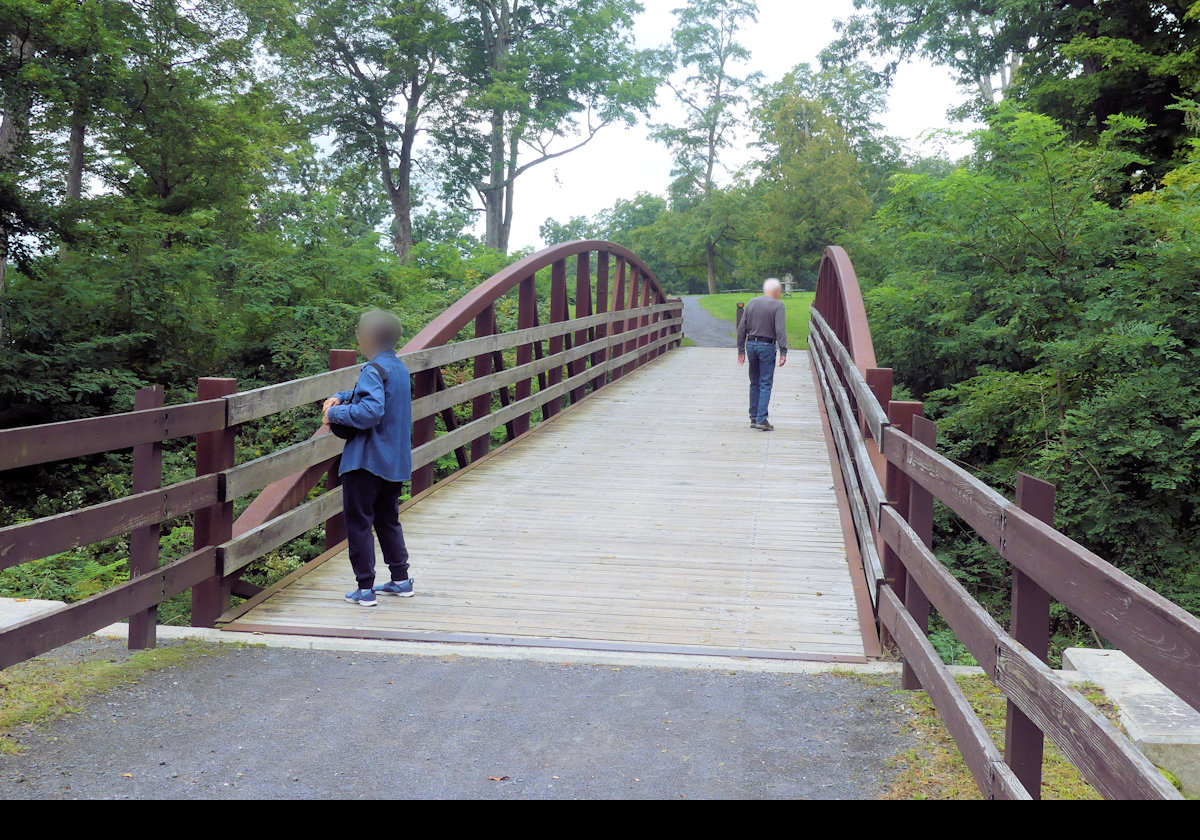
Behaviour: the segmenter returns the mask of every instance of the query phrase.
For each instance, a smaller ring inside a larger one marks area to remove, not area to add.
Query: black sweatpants
[[[360,589],[370,589],[375,583],[375,557],[372,525],[377,534],[385,563],[389,566],[392,581],[408,580],[408,554],[398,516],[398,504],[403,486],[403,482],[389,482],[362,468],[345,473],[341,478],[350,561]]]

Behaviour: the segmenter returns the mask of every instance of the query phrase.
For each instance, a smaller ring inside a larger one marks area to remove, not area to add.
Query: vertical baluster
[[[637,309],[641,279],[640,269],[633,265],[630,272],[629,285],[629,296],[626,310],[633,310]],[[629,374],[636,366],[636,361],[632,355],[637,343],[636,338],[631,338],[623,342],[623,352],[629,360],[623,365],[624,373]],[[637,329],[638,318],[634,316],[625,319],[624,331],[629,333]]]
[[[1045,663],[1048,659],[1050,598],[1047,592],[1021,571],[1014,567],[1010,631],[1014,638]],[[1044,741],[1044,734],[1020,709],[1008,700],[1005,739],[1005,760],[1033,799],[1040,799]],[[1016,491],[1016,505],[1052,528],[1054,523],[1055,485],[1018,472]]]
[[[475,338],[482,338],[492,335],[495,329],[494,305],[489,305],[477,315],[475,322]],[[492,406],[492,394],[490,391],[472,398],[472,420],[480,420],[490,415]],[[492,356],[491,351],[477,355],[474,359],[473,374],[476,380],[492,374]],[[471,445],[471,461],[476,461],[485,456],[490,448],[490,433],[474,439]]]
[[[626,307],[626,284],[627,264],[624,257],[618,256],[617,263],[616,281],[613,288],[613,304],[611,309],[613,313],[624,311]],[[611,333],[614,337],[625,331],[625,319],[617,319],[610,322],[611,326]],[[610,342],[609,360],[617,359],[622,353],[623,343],[617,342]],[[611,372],[609,381],[614,381],[623,375],[623,366],[617,365]]]
[[[220,472],[234,466],[236,427],[226,427],[222,429],[197,435],[195,472],[197,476]],[[223,569],[218,569],[216,575],[197,584],[192,590],[191,622],[193,626],[212,627],[228,606],[231,583],[222,578]],[[194,513],[194,549],[221,545],[232,538],[233,503],[222,501]],[[236,393],[236,380],[229,378],[203,378],[198,381],[197,397],[199,401],[218,399]]]
[[[609,278],[609,251],[600,251],[597,258],[595,297],[595,314],[602,314],[608,312]],[[591,364],[593,368],[604,363],[608,357],[606,349],[602,349],[592,354]],[[592,380],[592,386],[593,392],[606,384],[608,378],[605,373]],[[605,338],[608,334],[607,325],[601,324],[595,328],[593,335],[595,339]]]
[[[652,288],[648,277],[643,275],[643,282],[641,298],[641,307],[646,308],[650,306]],[[640,337],[637,342],[637,347],[644,347],[648,345],[650,341],[650,334],[646,333]],[[639,319],[639,327],[648,327],[650,323],[650,315],[642,315]],[[639,365],[644,364],[647,360],[648,354],[644,352],[639,356],[637,363]]]
[[[438,368],[433,368],[413,374],[413,395],[414,401],[433,394],[437,390]],[[414,419],[412,430],[412,445],[414,449],[433,440],[435,436],[435,415],[431,413],[426,416]],[[434,475],[434,465],[430,463],[413,470],[411,482],[411,494],[415,495],[432,487]]]
[[[535,277],[531,276],[521,280],[518,293],[518,329],[532,328],[537,320],[537,298]],[[516,353],[516,363],[519,367],[533,362],[533,342],[518,346]],[[515,398],[518,402],[532,395],[532,379],[526,378],[517,382],[515,388]],[[531,423],[531,412],[525,412],[514,420],[514,434],[519,435],[529,430]]]
[[[155,523],[132,531],[130,535],[130,578],[155,571],[158,567],[160,554],[160,524]],[[133,494],[161,488],[162,474],[162,441],[158,441],[133,447]],[[156,641],[157,605],[129,616],[128,635],[128,648],[132,650],[154,648]],[[165,393],[161,385],[137,390],[133,409],[138,410],[158,408],[164,405]]]
[[[567,306],[566,265],[565,259],[556,261],[552,266],[551,285],[551,312],[550,319],[552,323],[562,323],[568,319]],[[551,356],[563,352],[565,341],[565,336],[561,334],[549,339],[548,352]],[[548,418],[558,413],[561,407],[561,398],[556,397],[543,405],[543,417]],[[561,365],[556,365],[550,369],[547,379],[548,384],[551,388],[562,381],[563,369]]]
[[[580,319],[592,315],[590,253],[577,254],[576,271],[576,301],[575,318]],[[589,359],[585,356],[571,363],[569,370],[572,377],[585,371]],[[571,401],[573,405],[586,395],[586,382],[571,391]],[[578,347],[587,343],[588,337],[588,329],[575,331],[574,346]]]

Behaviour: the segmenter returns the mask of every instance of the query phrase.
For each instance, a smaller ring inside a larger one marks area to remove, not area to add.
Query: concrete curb
[[[414,656],[474,658],[480,659],[626,666],[699,670],[720,670],[753,673],[812,674],[838,672],[865,675],[885,675],[901,673],[901,664],[897,662],[839,663],[729,657],[597,651],[578,649],[555,649],[425,642],[413,642],[234,632],[207,628],[177,627],[160,625],[157,630],[159,640],[196,639],[212,643],[236,643],[278,648],[375,653]],[[126,623],[116,623],[100,630],[95,635],[108,638],[126,638],[128,631]],[[949,669],[956,675],[983,675],[979,667],[953,666]]]

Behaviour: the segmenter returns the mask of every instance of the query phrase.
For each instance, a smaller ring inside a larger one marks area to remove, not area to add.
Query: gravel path
[[[735,325],[730,322],[715,317],[701,306],[697,295],[682,296],[684,304],[683,318],[684,324],[684,335],[695,342],[697,346],[737,348]]]
[[[140,684],[93,699],[80,712],[22,736],[28,752],[0,758],[0,798],[615,798],[874,798],[891,778],[886,760],[912,744],[901,699],[888,689],[844,677],[721,672],[248,648],[227,650],[191,665],[150,674]]]

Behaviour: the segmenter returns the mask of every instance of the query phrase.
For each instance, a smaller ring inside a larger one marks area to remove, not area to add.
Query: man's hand
[[[739,354],[737,358],[737,364],[740,366],[744,364],[745,360],[745,354]]]
[[[322,425],[329,425],[328,411],[331,407],[336,406],[341,404],[340,398],[332,397],[323,402],[322,417]]]
[[[782,367],[785,365],[786,361],[786,356],[780,356],[778,363],[778,367]]]

